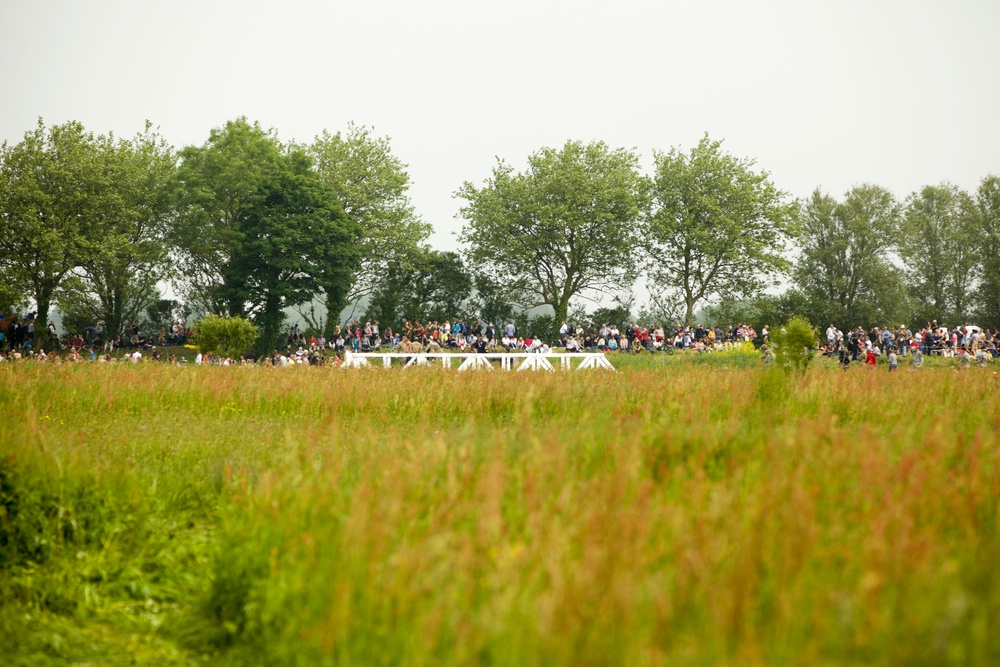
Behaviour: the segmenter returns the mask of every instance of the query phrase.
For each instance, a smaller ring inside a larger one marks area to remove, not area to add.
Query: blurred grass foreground
[[[998,376],[990,369],[840,370],[819,365],[800,378],[751,365],[670,362],[620,365],[621,373],[448,373],[437,369],[225,368],[124,365],[0,365],[0,664],[465,665],[1000,665],[1000,409]]]

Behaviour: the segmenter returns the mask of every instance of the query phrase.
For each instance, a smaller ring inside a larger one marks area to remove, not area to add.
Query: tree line
[[[33,304],[43,324],[57,305],[68,327],[79,330],[101,319],[109,336],[142,317],[152,326],[203,313],[244,316],[258,326],[260,351],[273,349],[290,309],[296,309],[310,327],[330,334],[343,307],[357,303],[360,317],[392,324],[411,319],[469,318],[498,323],[536,306],[551,306],[550,328],[567,319],[649,320],[692,323],[695,317],[776,323],[796,313],[817,324],[870,327],[913,321],[971,322],[1000,328],[1000,177],[987,175],[973,194],[947,183],[923,187],[901,200],[881,186],[861,183],[839,197],[818,190],[802,200],[789,196],[751,159],[731,155],[707,135],[691,150],[654,151],[652,174],[642,174],[636,150],[576,141],[532,153],[522,171],[499,159],[484,183],[459,186],[462,252],[439,251],[427,243],[431,229],[409,202],[407,167],[392,153],[389,139],[352,123],[345,132],[323,132],[310,143],[282,142],[276,132],[241,117],[211,131],[204,144],[175,150],[150,123],[132,138],[93,134],[76,121],[48,127],[41,121],[16,144],[3,144],[0,156],[0,313]],[[651,298],[637,313],[632,287],[643,278]],[[614,305],[586,313],[585,300],[601,297]],[[165,301],[158,288],[169,281],[180,300]]]

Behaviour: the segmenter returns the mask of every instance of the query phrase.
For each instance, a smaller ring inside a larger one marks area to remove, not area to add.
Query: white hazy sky
[[[323,129],[343,130],[351,119],[391,138],[394,152],[409,165],[414,206],[433,227],[436,246],[454,249],[459,202],[451,196],[464,179],[482,183],[499,155],[520,167],[530,152],[574,139],[638,148],[648,166],[653,148],[690,147],[706,132],[736,155],[756,158],[781,188],[800,198],[819,186],[837,196],[861,181],[880,183],[902,197],[921,186],[947,180],[973,190],[981,178],[1000,169],[1000,1],[814,2],[428,2],[78,1],[0,0],[0,139],[16,143],[42,116],[48,125],[77,119],[94,132],[132,135],[150,118],[175,146],[204,143],[210,129],[242,114],[278,130],[281,138],[309,141]]]

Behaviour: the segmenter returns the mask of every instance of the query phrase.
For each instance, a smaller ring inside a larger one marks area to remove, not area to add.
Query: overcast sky
[[[342,131],[352,119],[390,137],[394,151],[410,168],[413,201],[420,215],[435,227],[434,244],[454,249],[458,201],[451,195],[465,179],[481,184],[499,155],[520,168],[531,151],[577,139],[637,148],[648,166],[653,148],[692,147],[706,131],[734,155],[755,158],[781,188],[801,198],[818,186],[838,196],[855,183],[878,182],[902,197],[921,186],[947,180],[972,190],[986,174],[1000,171],[1000,1],[962,2],[595,2],[221,2],[212,0],[155,2],[0,0],[0,139],[16,143],[41,115],[48,125],[76,119],[96,133],[134,134],[150,118],[176,147],[205,142],[210,129],[241,115],[278,129],[281,138],[309,141],[322,130]]]

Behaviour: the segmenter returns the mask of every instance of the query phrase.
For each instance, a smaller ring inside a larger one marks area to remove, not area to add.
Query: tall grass
[[[1000,474],[998,379],[991,371],[931,369],[915,373],[815,368],[800,380],[733,361],[696,362],[675,356],[616,362],[622,373],[449,373],[436,369],[380,370],[37,366],[0,367],[0,652],[8,665],[67,662],[171,664],[203,659],[220,664],[511,665],[592,664],[997,664],[1000,657],[1000,544],[997,533]]]

